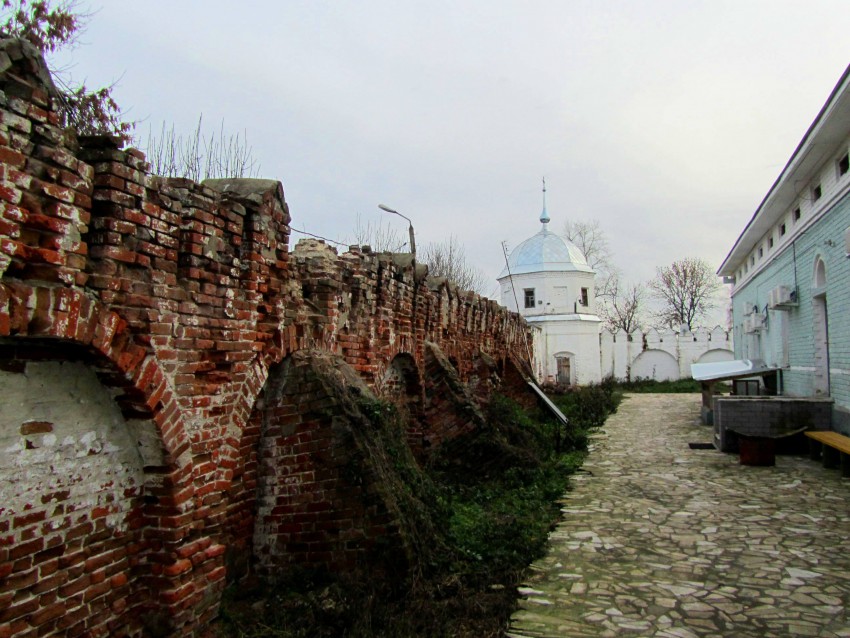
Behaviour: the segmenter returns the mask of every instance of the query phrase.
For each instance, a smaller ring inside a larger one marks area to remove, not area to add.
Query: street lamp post
[[[408,221],[409,225],[409,235],[410,249],[415,259],[416,249],[414,233],[414,229],[411,220],[406,216],[391,208],[379,203],[378,208],[386,212],[397,215]]]

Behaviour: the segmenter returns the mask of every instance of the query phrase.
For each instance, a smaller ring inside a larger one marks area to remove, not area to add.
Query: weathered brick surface
[[[289,214],[280,182],[268,180],[211,180],[203,184],[148,175],[144,155],[107,137],[79,138],[59,127],[49,75],[37,52],[22,43],[0,40],[11,66],[0,74],[0,380],[5,393],[0,402],[0,635],[130,636],[197,635],[216,612],[224,582],[260,565],[265,570],[296,562],[342,569],[363,560],[378,537],[393,538],[399,529],[377,478],[353,487],[342,471],[348,452],[336,437],[335,422],[347,399],[323,385],[305,353],[320,353],[413,416],[407,439],[417,454],[475,425],[477,407],[500,382],[522,398],[526,323],[492,302],[433,279],[408,256],[374,253],[356,248],[340,255],[320,242],[304,241],[289,253]],[[281,366],[304,365],[298,387],[280,384]],[[12,393],[5,388],[25,386],[40,369],[41,387]]]
[[[262,411],[263,433],[258,452],[259,462],[257,501],[257,523],[253,527],[254,552],[261,572],[271,576],[283,565],[291,564],[340,570],[351,569],[382,557],[375,552],[376,541],[383,540],[382,551],[386,552],[399,523],[382,488],[369,447],[360,439],[373,427],[358,406],[358,401],[370,394],[368,388],[340,358],[315,351],[300,351],[275,368],[257,410]]]

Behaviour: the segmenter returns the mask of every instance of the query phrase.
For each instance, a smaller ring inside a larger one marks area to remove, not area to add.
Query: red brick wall
[[[289,253],[289,213],[280,183],[272,180],[211,180],[203,184],[148,175],[144,155],[104,137],[79,140],[59,127],[43,62],[31,48],[8,40],[0,42],[12,65],[0,75],[0,348],[11,369],[39,357],[57,362],[80,357],[110,393],[140,448],[142,482],[118,522],[124,534],[118,546],[93,528],[75,539],[68,528],[45,529],[38,515],[0,510],[0,637],[58,634],[60,623],[74,623],[66,635],[121,635],[140,635],[146,623],[152,633],[192,635],[215,615],[229,564],[234,575],[248,569],[256,518],[263,410],[258,404],[271,368],[293,353],[311,349],[338,355],[374,388],[392,375],[392,361],[399,355],[409,356],[405,374],[422,385],[422,413],[436,409],[427,402],[429,343],[457,363],[460,380],[480,376],[481,352],[496,362],[523,358],[525,323],[493,302],[429,279],[407,256],[353,251],[340,255],[319,242],[305,241]],[[296,410],[302,428],[320,447],[322,423],[314,426],[292,396],[278,407]],[[422,426],[434,442],[452,434],[438,418]],[[283,454],[281,473],[298,466],[298,454]],[[73,576],[81,561],[94,577]],[[11,428],[13,436],[22,437],[21,424]]]
[[[376,540],[393,542],[395,536],[390,532],[398,523],[383,497],[381,484],[367,446],[360,440],[373,426],[358,407],[358,401],[369,394],[368,389],[339,357],[314,351],[300,351],[275,368],[258,409],[262,413],[263,433],[258,451],[257,520],[253,530],[254,553],[258,571],[271,578],[282,566],[293,565],[334,570],[351,570],[381,558],[375,552]]]

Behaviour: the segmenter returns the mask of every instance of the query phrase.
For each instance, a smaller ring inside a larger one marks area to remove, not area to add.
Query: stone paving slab
[[[563,502],[564,520],[551,535],[548,555],[532,565],[519,610],[513,615],[507,636],[514,638],[642,636],[664,638],[761,638],[803,636],[850,638],[850,481],[804,457],[778,456],[776,467],[741,467],[737,455],[689,448],[688,442],[710,442],[711,429],[698,425],[699,395],[635,395],[626,396],[618,411],[592,439],[590,454]]]

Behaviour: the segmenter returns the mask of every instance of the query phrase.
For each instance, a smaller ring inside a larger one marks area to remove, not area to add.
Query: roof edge
[[[729,262],[752,225],[766,207],[771,198],[780,186],[793,171],[795,165],[802,154],[803,149],[808,146],[830,108],[847,88],[848,79],[850,79],[850,65],[848,65],[833,88],[830,94],[793,152],[785,166],[776,179],[742,231],[718,269],[716,274],[721,276],[734,274],[734,268],[729,271]]]

